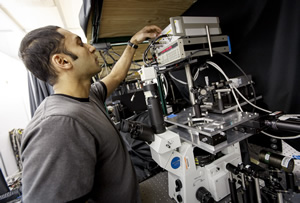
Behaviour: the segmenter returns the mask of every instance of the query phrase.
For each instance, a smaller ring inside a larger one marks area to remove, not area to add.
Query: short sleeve
[[[107,96],[107,88],[105,84],[101,81],[99,82],[95,82],[91,87],[91,93],[93,94],[99,99],[103,102],[104,102]]]
[[[22,181],[23,203],[48,202],[67,202],[81,197],[89,193],[92,188],[94,179],[96,160],[96,149],[95,142],[92,135],[79,122],[72,118],[65,116],[51,116],[44,119],[37,125],[25,131],[22,143],[23,177]]]

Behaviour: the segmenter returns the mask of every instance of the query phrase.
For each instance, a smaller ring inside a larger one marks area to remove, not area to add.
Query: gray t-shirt
[[[103,202],[107,203],[122,202],[126,202],[131,203],[140,202],[139,189],[134,169],[132,165],[131,160],[119,132],[106,114],[104,104],[106,87],[103,83],[95,83],[91,88],[89,101],[83,102],[61,95],[53,95],[46,98],[37,109],[34,116],[24,131],[22,143],[23,179],[22,178],[23,203],[44,203],[48,202],[55,203],[72,201],[85,195],[89,195],[89,202]]]

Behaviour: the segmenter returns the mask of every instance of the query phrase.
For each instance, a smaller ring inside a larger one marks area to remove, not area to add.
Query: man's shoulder
[[[71,119],[75,119],[79,117],[82,113],[81,111],[84,111],[81,106],[80,102],[73,101],[72,99],[61,96],[50,96],[44,99],[44,100],[39,106],[36,110],[32,118],[27,126],[27,128],[33,127],[39,125],[40,125],[46,121],[47,121],[46,124],[50,122],[54,119],[58,119],[61,117],[68,117]]]
[[[26,127],[24,133],[25,138],[29,134],[37,134],[36,132],[42,130],[40,129],[46,130],[49,135],[51,131],[56,132],[54,131],[58,130],[62,131],[71,130],[66,128],[73,128],[75,125],[78,130],[78,128],[87,129],[88,125],[86,121],[82,117],[84,110],[80,107],[82,106],[80,102],[73,101],[73,99],[62,96],[49,96],[43,101],[37,109],[34,115]]]
[[[80,101],[77,101],[71,98],[66,97],[61,95],[53,95],[46,98],[37,110],[37,112],[42,112],[43,117],[56,116],[70,116],[68,117],[78,116],[79,113],[80,115],[80,110],[85,107],[84,106]]]

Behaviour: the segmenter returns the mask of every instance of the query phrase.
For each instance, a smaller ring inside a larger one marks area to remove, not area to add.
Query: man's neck
[[[82,82],[74,81],[65,81],[63,82],[59,82],[54,85],[53,88],[55,94],[63,94],[68,95],[73,97],[82,98],[87,98],[89,97],[91,82],[89,81]]]

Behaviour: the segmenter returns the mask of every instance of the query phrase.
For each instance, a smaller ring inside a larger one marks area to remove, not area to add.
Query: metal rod
[[[259,179],[258,178],[254,178],[255,182],[256,196],[257,194],[257,201],[258,203],[262,203],[261,193],[260,190]]]
[[[64,13],[64,8],[62,6],[60,1],[59,0],[55,0],[53,1],[55,5],[56,6],[61,20],[62,20],[63,24],[63,25],[66,29],[68,27],[66,21],[66,20],[63,13]]]
[[[248,203],[249,198],[248,197],[248,191],[246,185],[245,175],[242,173],[241,176],[242,185],[243,195],[243,203]]]
[[[199,118],[201,117],[201,110],[200,105],[196,102],[194,92],[193,94],[191,90],[193,89],[194,85],[193,86],[193,81],[191,73],[190,66],[187,62],[185,65],[185,69],[188,86],[188,89],[191,103],[193,107],[195,114],[196,117]]]
[[[207,37],[209,48],[210,56],[213,57],[213,55],[211,43],[209,29],[208,25],[206,25],[206,31]]]
[[[232,173],[229,173],[229,178],[228,180],[230,192],[231,200],[232,203],[238,203],[239,201],[238,202],[237,192],[236,185],[236,181],[233,177]]]
[[[254,182],[252,177],[248,176],[248,191],[250,203],[256,203],[255,198],[256,193],[255,192],[256,187],[255,186],[255,182]]]
[[[192,106],[193,105],[195,104],[195,96],[191,91],[191,90],[193,87],[192,75],[191,74],[190,66],[187,62],[185,65],[185,69],[186,75],[188,86],[189,95]]]
[[[279,192],[277,193],[278,203],[283,203],[284,202],[282,193]]]
[[[2,11],[9,19],[16,27],[18,29],[22,32],[25,33],[27,33],[25,29],[13,16],[4,6],[0,4],[0,11]]]

